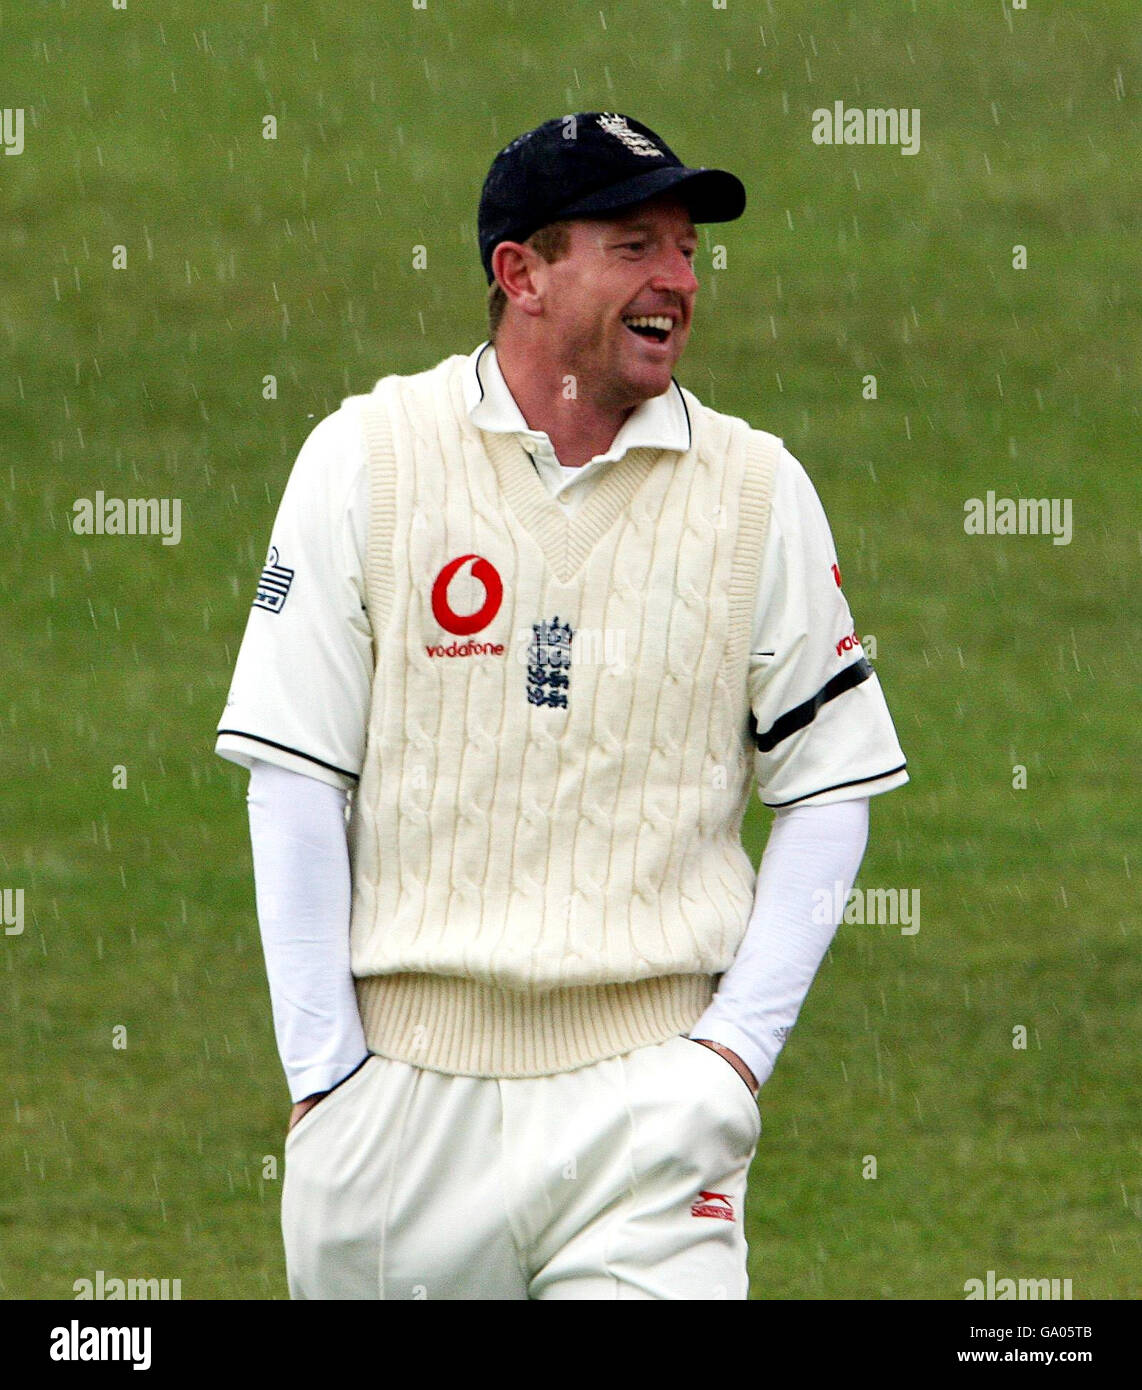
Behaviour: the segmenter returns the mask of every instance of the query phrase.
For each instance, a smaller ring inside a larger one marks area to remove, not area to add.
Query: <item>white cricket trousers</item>
[[[282,1223],[290,1296],[295,1299],[484,1300],[563,1299],[746,1299],[748,1291],[744,1206],[747,1175],[762,1127],[758,1106],[749,1088],[729,1062],[704,1045],[681,1036],[571,1071],[537,1078],[491,1079],[447,1075],[375,1055],[304,1115],[286,1136]]]

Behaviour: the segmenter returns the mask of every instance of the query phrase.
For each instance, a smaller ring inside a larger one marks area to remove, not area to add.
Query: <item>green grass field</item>
[[[852,3],[537,3],[234,4],[4,6],[0,107],[25,109],[24,153],[0,159],[0,481],[3,626],[0,887],[25,890],[25,932],[0,940],[0,1296],[70,1299],[74,1280],[107,1274],[181,1278],[184,1299],[286,1297],[277,1213],[286,1093],[276,1054],[254,907],[243,773],[211,750],[275,508],[298,448],[315,421],[386,373],[418,371],[483,340],[485,286],[475,247],[476,199],[491,156],[515,134],[567,110],[621,110],[659,130],[685,159],[738,171],[751,197],[741,222],[701,228],[699,316],[678,377],[708,403],[782,435],[815,481],[831,520],[858,630],[877,637],[876,664],[911,768],[911,785],[877,800],[860,884],[917,891],[920,929],[843,925],[761,1104],[764,1128],[749,1188],[752,1298],[957,1299],[975,1276],[1070,1277],[1076,1299],[1138,1297],[1140,1259],[1138,727],[1139,428],[1142,26],[1133,0]],[[182,499],[182,543],[70,534],[71,503],[96,493]],[[1073,499],[1074,538],[964,535],[964,500],[986,494]],[[812,144],[811,112],[835,103],[919,109],[921,149]],[[756,863],[769,817],[755,800],[745,831]]]

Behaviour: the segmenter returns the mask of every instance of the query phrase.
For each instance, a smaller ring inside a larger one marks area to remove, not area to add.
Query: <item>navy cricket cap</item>
[[[741,216],[746,204],[745,188],[737,177],[723,170],[685,166],[658,135],[634,119],[612,112],[585,112],[552,119],[515,139],[496,155],[484,184],[479,205],[478,232],[480,255],[490,285],[494,279],[490,261],[497,243],[506,240],[522,242],[541,227],[566,218],[603,216],[629,207],[668,190],[676,190],[695,223],[731,221]]]

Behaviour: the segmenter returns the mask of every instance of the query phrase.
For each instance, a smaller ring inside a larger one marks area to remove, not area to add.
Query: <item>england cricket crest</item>
[[[570,623],[560,623],[557,615],[551,620],[532,624],[532,638],[527,655],[527,700],[534,705],[567,708],[570,689],[572,629]]]
[[[617,113],[600,113],[597,119],[600,127],[607,133],[621,141],[623,145],[633,153],[643,157],[651,157],[664,158],[663,153],[648,136],[629,128],[626,117]]]

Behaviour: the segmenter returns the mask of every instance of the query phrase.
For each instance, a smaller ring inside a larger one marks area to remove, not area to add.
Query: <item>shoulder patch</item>
[[[252,606],[261,607],[273,613],[280,612],[288,596],[295,571],[280,564],[277,547],[270,548],[266,564],[262,571]]]

